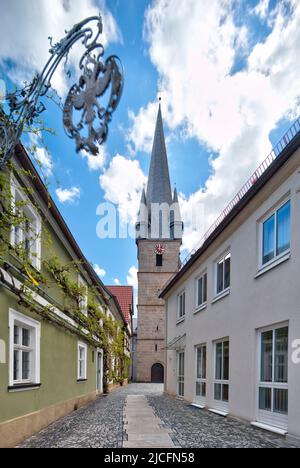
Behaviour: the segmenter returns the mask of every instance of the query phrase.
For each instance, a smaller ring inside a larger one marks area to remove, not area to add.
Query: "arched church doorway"
[[[162,364],[157,363],[152,366],[151,373],[151,382],[154,383],[164,383],[164,368]]]

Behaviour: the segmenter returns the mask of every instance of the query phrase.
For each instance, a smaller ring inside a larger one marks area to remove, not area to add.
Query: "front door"
[[[185,365],[185,361],[184,363],[185,357],[185,353],[183,352],[178,352],[177,355],[177,374],[178,392],[178,396],[180,397],[184,397],[184,383]]]
[[[97,351],[97,391],[99,394],[103,393],[103,357],[102,352]]]
[[[207,350],[206,345],[202,345],[196,348],[196,374],[195,397],[195,403],[205,407],[206,404],[206,358]]]
[[[223,412],[228,413],[229,409],[229,373],[230,365],[229,361],[230,357],[230,344],[228,340],[224,340],[215,343],[215,369],[214,392],[214,409]]]
[[[288,325],[260,331],[259,336],[260,360],[260,366],[258,390],[258,413],[257,418],[259,422],[286,430],[288,427],[288,352],[289,330]]]
[[[164,368],[161,364],[157,363],[158,364],[153,365],[151,371],[151,382],[154,383],[164,383]]]

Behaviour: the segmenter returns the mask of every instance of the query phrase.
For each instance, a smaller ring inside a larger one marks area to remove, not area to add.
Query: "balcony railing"
[[[200,242],[181,263],[181,270],[186,265],[193,256],[201,247],[204,243],[207,240],[230,213],[233,209],[244,197],[276,159],[280,156],[283,151],[287,146],[296,136],[300,131],[300,117],[299,117],[271,152],[268,156],[253,174],[223,211],[217,219],[205,234]]]

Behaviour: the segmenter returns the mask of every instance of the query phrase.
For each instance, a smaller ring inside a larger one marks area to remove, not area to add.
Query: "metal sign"
[[[107,140],[109,124],[121,98],[124,84],[124,73],[122,65],[117,56],[111,56],[103,63],[104,50],[103,45],[98,41],[103,30],[101,16],[95,16],[86,19],[73,27],[59,43],[53,45],[51,37],[50,57],[41,74],[37,75],[30,84],[20,91],[7,95],[5,99],[8,103],[9,113],[5,114],[5,108],[0,110],[0,169],[13,154],[14,150],[20,139],[25,125],[32,125],[34,121],[45,109],[44,104],[40,102],[40,98],[46,95],[50,89],[52,77],[63,59],[67,59],[70,51],[75,44],[81,41],[85,49],[79,64],[81,75],[77,84],[72,85],[63,108],[63,125],[68,136],[76,141],[76,152],[83,150],[93,155],[97,155],[99,146]],[[104,108],[101,104],[100,98],[110,92],[108,103]],[[75,112],[79,112],[80,116],[79,122],[75,123]]]

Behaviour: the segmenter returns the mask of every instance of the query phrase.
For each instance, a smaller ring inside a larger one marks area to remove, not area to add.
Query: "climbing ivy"
[[[104,386],[105,392],[110,382],[123,384],[124,380],[128,378],[128,371],[130,360],[125,352],[125,327],[111,317],[108,311],[108,302],[100,287],[95,285],[85,287],[78,284],[78,276],[85,267],[82,261],[71,261],[67,263],[62,263],[54,250],[52,235],[48,227],[47,218],[52,204],[49,195],[47,210],[41,208],[35,199],[35,192],[30,182],[34,182],[34,174],[18,167],[10,161],[4,170],[0,172],[0,268],[6,272],[6,278],[0,272],[0,280],[17,298],[19,305],[38,315],[44,320],[63,328],[68,332],[79,335],[93,346],[102,348],[104,352]],[[29,226],[31,221],[26,214],[26,207],[29,203],[39,215],[42,221],[42,229],[38,234],[31,229],[29,238],[13,245],[11,238],[12,230],[16,232]],[[37,235],[47,254],[47,258],[42,260],[40,272],[32,266],[33,259],[28,250],[28,245],[37,242]],[[22,191],[22,200],[15,200],[12,191],[12,177],[19,181],[17,189]],[[40,306],[34,298],[37,294],[47,300],[49,306]],[[51,295],[55,287],[63,299],[57,302]],[[64,320],[55,313],[56,309],[61,310],[70,320]],[[86,308],[81,306],[83,296],[87,296]],[[37,150],[35,143],[30,150],[35,154]],[[7,274],[11,280],[8,285]],[[18,280],[18,285],[14,278]]]

